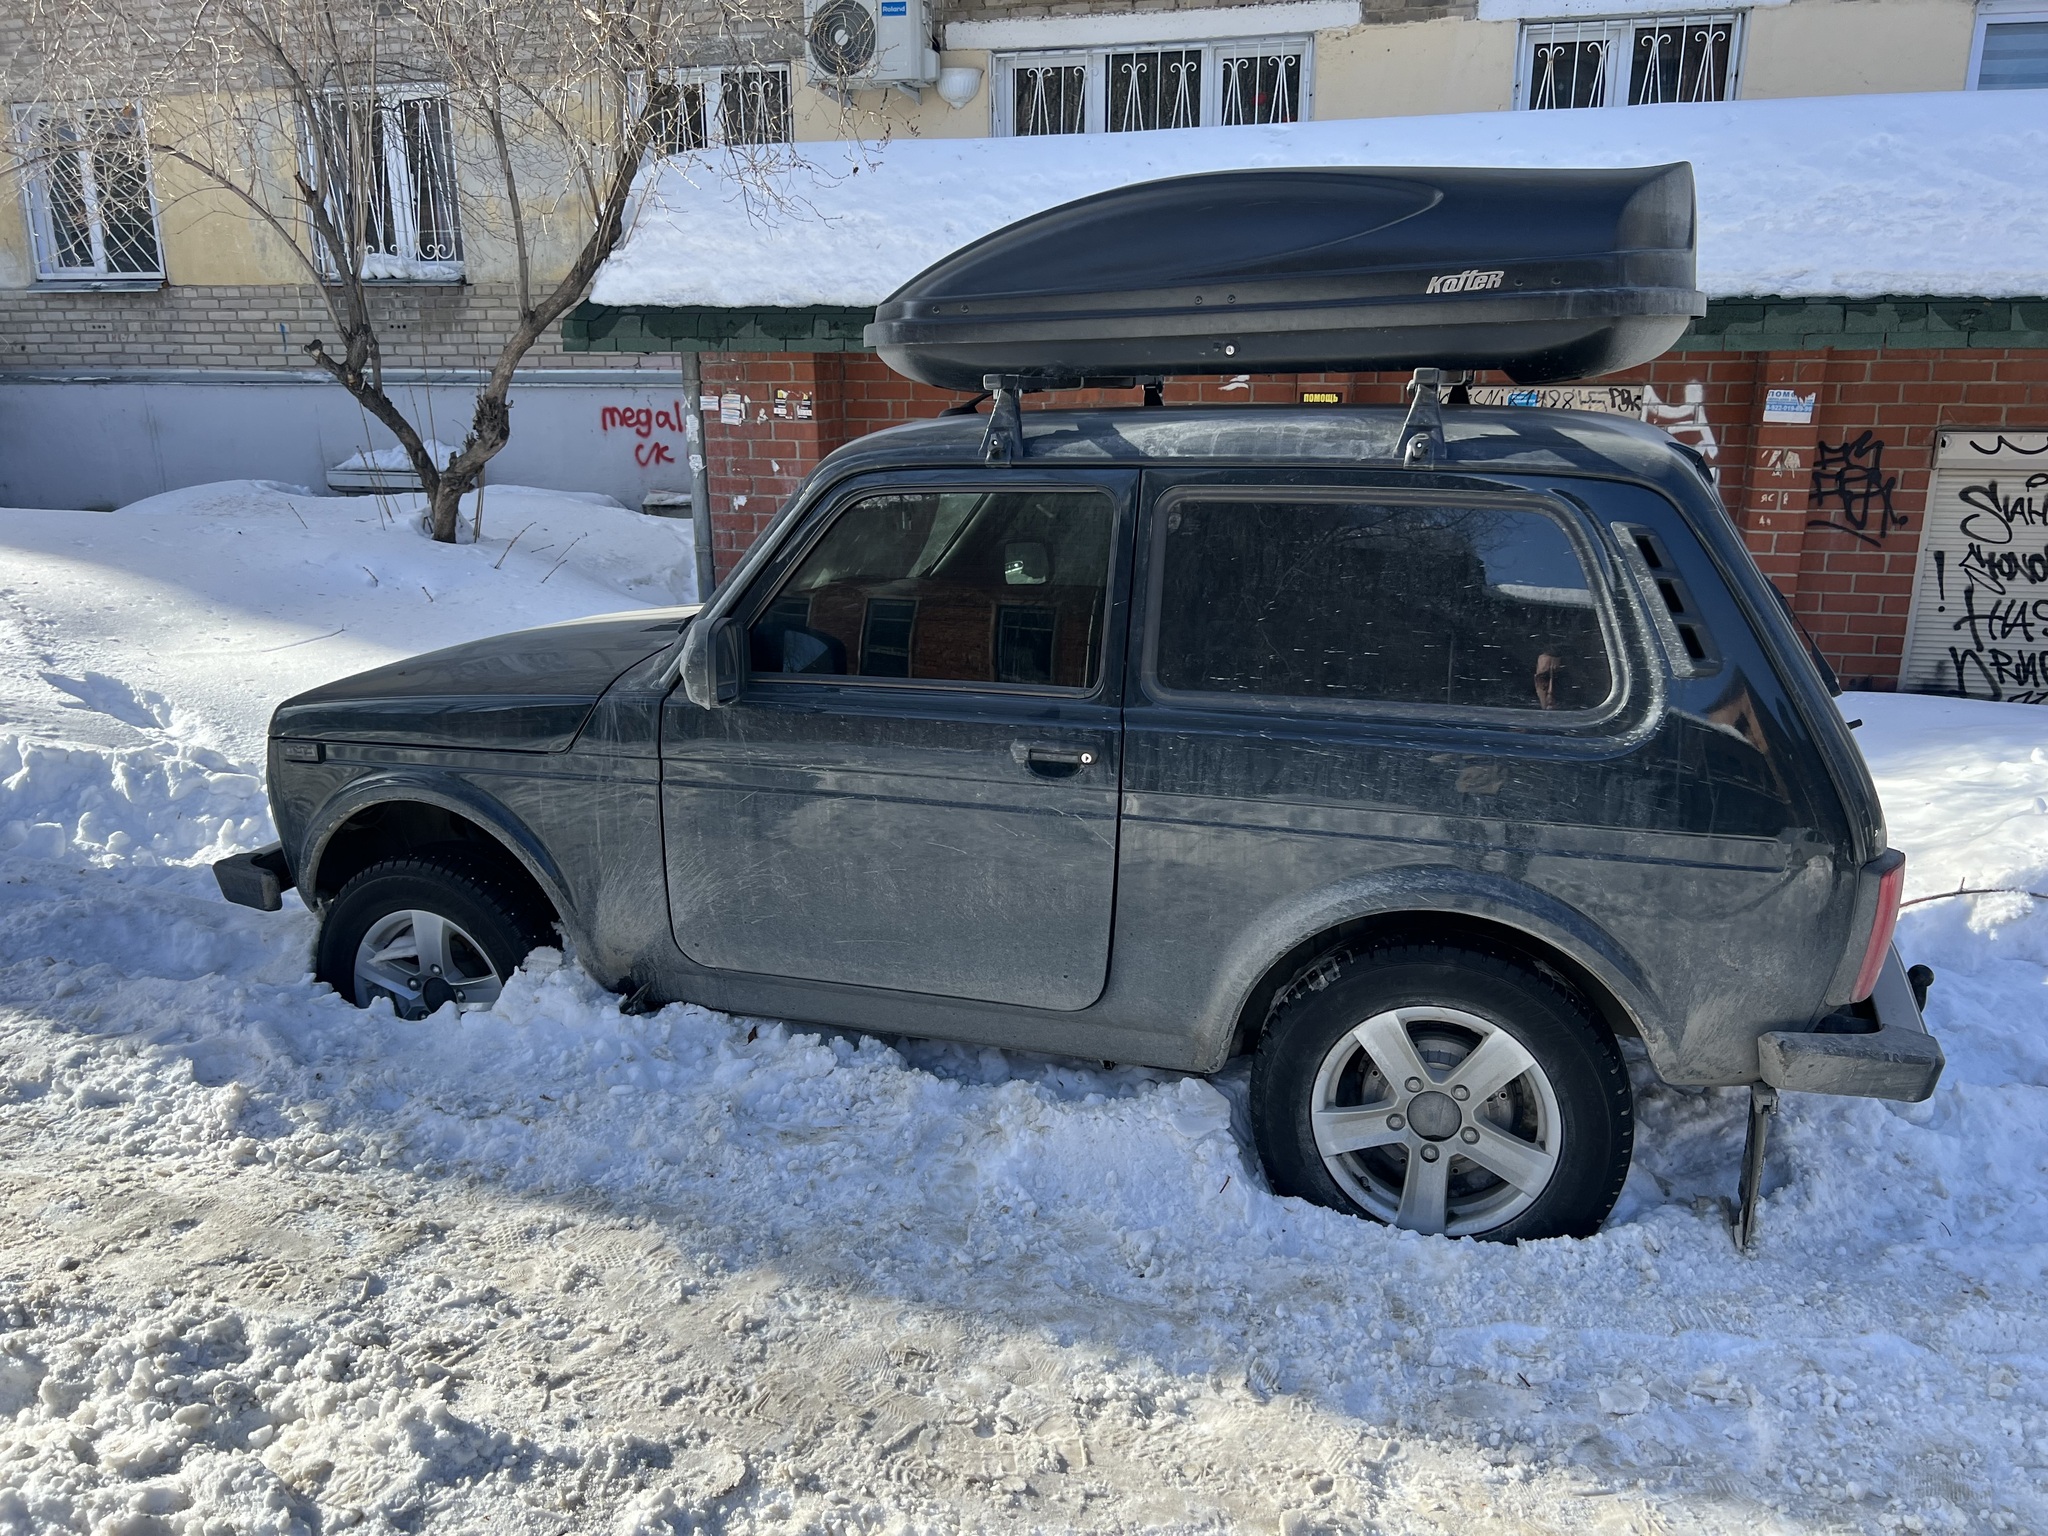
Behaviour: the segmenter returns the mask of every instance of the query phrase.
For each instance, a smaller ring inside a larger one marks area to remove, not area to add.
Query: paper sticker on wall
[[[722,425],[741,425],[745,423],[746,403],[744,398],[739,392],[726,392],[719,399],[719,418]]]
[[[1773,388],[1768,390],[1762,420],[1768,424],[1811,424],[1818,394],[1811,393],[1802,395],[1791,389]]]

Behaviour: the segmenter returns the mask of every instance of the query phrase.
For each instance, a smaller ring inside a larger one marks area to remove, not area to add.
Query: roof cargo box
[[[1023,384],[1110,377],[1411,368],[1494,369],[1527,383],[1600,375],[1654,358],[1671,345],[1706,304],[1696,287],[1693,170],[1684,162],[1654,168],[1549,170],[1305,168],[1232,171],[1155,180],[1097,194],[1018,221],[959,250],[912,279],[880,306],[865,338],[898,373],[944,389],[979,389],[988,374],[1010,375]]]

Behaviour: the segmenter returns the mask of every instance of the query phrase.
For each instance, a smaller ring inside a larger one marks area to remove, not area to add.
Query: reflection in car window
[[[1114,511],[1110,497],[1098,491],[896,492],[863,498],[843,510],[750,628],[750,654],[753,673],[848,676],[1087,688],[1096,680]]]
[[[1587,573],[1561,524],[1537,512],[1512,508],[1249,497],[1182,500],[1165,513],[1154,674],[1166,689],[1279,697],[1552,711],[1588,710],[1607,700],[1613,675]]]

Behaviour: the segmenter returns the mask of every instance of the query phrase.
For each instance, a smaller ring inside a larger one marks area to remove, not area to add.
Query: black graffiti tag
[[[1957,529],[1968,542],[1954,569],[1962,583],[1960,593],[1951,594],[1946,550],[1932,551],[1938,613],[1948,613],[1956,595],[1961,598],[1962,615],[1950,622],[1958,641],[1947,648],[1957,695],[2029,703],[2048,702],[2048,597],[2033,595],[2048,584],[2048,542],[2020,544],[2017,530],[2048,528],[2048,507],[2037,493],[2048,484],[2048,474],[2032,474],[2018,492],[2006,493],[1995,480],[1964,486],[1957,494],[1963,510]]]
[[[1815,508],[1826,511],[1829,515],[1809,519],[1808,528],[1841,531],[1872,547],[1879,547],[1889,532],[1906,527],[1906,517],[1894,510],[1892,499],[1898,477],[1883,474],[1884,441],[1867,430],[1858,437],[1837,446],[1817,442],[1809,495]]]

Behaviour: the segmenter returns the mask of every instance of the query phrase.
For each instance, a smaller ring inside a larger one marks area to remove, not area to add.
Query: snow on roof
[[[1692,161],[1701,209],[1699,280],[1710,297],[2036,296],[2048,291],[2048,187],[2038,173],[2048,154],[2048,92],[2000,91],[1882,95],[1541,112],[1515,111],[1104,135],[802,144],[769,184],[701,161],[667,164],[647,176],[628,241],[601,269],[591,296],[598,304],[729,307],[873,306],[937,258],[1018,218],[1109,187],[1170,175],[1258,166],[1617,166]]]

